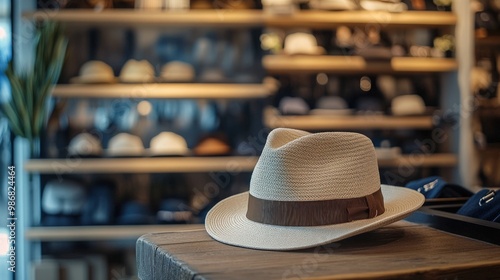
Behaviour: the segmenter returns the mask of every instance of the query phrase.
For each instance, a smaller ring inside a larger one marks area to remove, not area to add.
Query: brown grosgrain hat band
[[[246,216],[250,220],[261,223],[282,226],[318,226],[344,223],[364,219],[373,218],[385,212],[382,193],[380,188],[375,192],[363,197],[343,199],[337,199],[317,201],[280,201],[268,200],[257,198],[249,194],[248,203],[248,208]]]

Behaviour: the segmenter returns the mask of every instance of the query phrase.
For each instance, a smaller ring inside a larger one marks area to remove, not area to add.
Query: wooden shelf
[[[301,11],[289,16],[283,15],[274,15],[265,13],[260,10],[240,10],[222,9],[206,10],[170,11],[161,11],[114,9],[98,11],[97,10],[42,10],[34,12],[25,13],[23,17],[31,19],[49,19],[69,24],[92,25],[108,25],[123,26],[154,25],[170,27],[213,27],[250,27],[267,26],[287,28],[291,27],[312,28],[325,28],[330,29],[340,25],[358,26],[375,25],[382,28],[391,27],[444,27],[456,25],[456,15],[450,12],[424,11],[406,11],[402,13],[393,13],[381,11]]]
[[[263,57],[263,65],[266,70],[274,74],[307,73],[316,73],[321,72],[343,74],[360,74],[399,73],[423,73],[446,72],[453,71],[458,69],[458,65],[455,59],[441,58],[396,57],[386,61],[368,61],[359,56],[315,56],[299,55],[295,56],[285,55],[268,55]]]
[[[379,167],[383,168],[398,167],[407,167],[411,166],[416,167],[454,167],[458,162],[457,158],[455,154],[448,154],[445,153],[441,154],[417,154],[403,155],[397,158],[389,159],[379,159],[378,162]]]
[[[24,14],[25,18],[37,20],[48,19],[63,22],[67,24],[90,25],[99,25],[127,27],[133,27],[141,25],[153,25],[165,27],[223,27],[227,28],[246,27],[253,27],[262,26],[264,22],[262,11],[256,10],[237,10],[225,9],[203,10],[175,11],[120,9],[112,9],[99,11],[82,9],[78,10],[65,10],[47,11],[43,10]]]
[[[134,239],[148,233],[161,232],[175,232],[190,231],[199,229],[199,225],[195,224],[185,224],[181,225],[145,225],[123,226],[119,225],[113,226],[84,226],[62,227],[32,227],[26,230],[25,238],[29,240],[48,241],[77,241],[100,240]]]
[[[159,98],[182,99],[241,99],[264,98],[274,93],[270,88],[263,84],[202,84],[194,83],[178,84],[154,83],[152,84],[120,84],[98,85],[72,84],[60,84],[55,87],[53,93],[53,97],[70,98]]]
[[[410,116],[406,117],[390,116],[372,116],[368,115],[334,116],[315,115],[297,116],[280,116],[268,111],[265,115],[264,122],[267,127],[272,128],[284,127],[305,130],[358,130],[381,129],[433,129],[432,116]]]
[[[220,157],[179,157],[157,158],[106,158],[80,159],[76,158],[58,159],[33,159],[28,161],[24,167],[26,171],[44,174],[57,174],[118,173],[175,173],[208,172],[222,171],[233,172],[248,172],[252,171],[257,161],[258,157],[252,156],[222,156]]]
[[[364,27],[368,25],[376,26],[380,28],[391,27],[413,27],[441,27],[452,26],[456,24],[457,18],[455,14],[451,12],[425,11],[407,11],[400,13],[393,13],[382,11],[340,11],[336,12],[311,10],[309,11],[302,11],[289,16],[276,16],[266,17],[266,26],[281,27],[321,28],[330,29],[341,25],[356,26],[360,26]]]

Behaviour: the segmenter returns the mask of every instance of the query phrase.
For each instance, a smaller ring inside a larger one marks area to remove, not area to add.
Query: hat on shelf
[[[162,132],[151,139],[150,143],[150,147],[149,149],[150,155],[157,156],[165,156],[182,155],[186,155],[189,151],[186,141],[183,137],[179,135],[172,132]]]
[[[352,114],[352,110],[348,108],[347,102],[342,98],[338,96],[325,96],[318,99],[316,103],[316,108],[311,110],[310,113],[314,115],[336,115],[340,116]]]
[[[115,199],[115,184],[112,182],[106,182],[102,181],[95,184],[90,188],[85,205],[83,209],[81,220],[82,224],[89,225],[103,225],[112,224],[114,215]]]
[[[162,66],[160,74],[160,80],[166,82],[190,82],[194,80],[195,76],[195,71],[192,65],[184,62],[178,61],[172,61]]]
[[[309,7],[313,9],[324,10],[355,10],[359,7],[358,6],[354,0],[313,0],[309,1]]]
[[[404,95],[398,96],[393,99],[391,103],[391,110],[393,115],[401,116],[408,115],[421,115],[426,113],[426,107],[424,102],[422,98],[418,95],[413,94]]]
[[[198,156],[218,156],[227,155],[231,152],[231,148],[227,142],[221,137],[209,136],[202,138],[202,139],[193,149],[193,153]]]
[[[107,156],[116,156],[120,157],[121,156],[125,157],[130,156],[144,156],[144,148],[143,143],[140,137],[131,134],[125,133],[119,133],[111,138],[108,143]]]
[[[114,75],[113,69],[107,64],[101,61],[96,60],[92,60],[83,64],[79,71],[79,76],[71,78],[70,81],[71,83],[92,84],[98,84],[115,83],[118,79]]]
[[[252,173],[249,191],[229,197],[216,204],[208,213],[205,222],[205,228],[210,236],[223,243],[247,248],[271,250],[290,250],[308,248],[337,241],[376,229],[404,218],[417,209],[425,202],[423,195],[411,189],[380,184],[378,164],[373,145],[370,139],[360,133],[328,132],[312,134],[304,131],[282,128],[271,130],[262,153]]]
[[[176,198],[163,199],[160,205],[159,209],[157,212],[157,222],[164,224],[183,224],[188,223],[193,219],[193,214],[190,208],[184,200]]]
[[[279,111],[284,115],[305,115],[309,113],[309,109],[310,109],[308,105],[302,98],[298,97],[288,97],[288,96],[282,98],[279,103]]]
[[[199,79],[203,82],[214,83],[221,83],[226,81],[225,73],[221,70],[216,68],[207,68],[207,69],[203,71],[200,75]]]
[[[391,147],[391,144],[389,140],[384,140],[380,142],[380,147],[375,147],[375,151],[376,153],[377,159],[385,160],[392,159],[399,157],[401,154],[401,148],[399,147]]]
[[[146,60],[140,60],[140,61],[133,59],[129,59],[124,65],[121,70],[119,78],[121,82],[126,83],[149,83],[154,82],[155,78],[155,71],[153,66]]]
[[[154,222],[154,218],[151,214],[149,207],[145,204],[137,201],[128,201],[122,205],[120,214],[117,218],[117,223],[123,225],[150,224]]]
[[[46,183],[43,191],[41,204],[43,212],[50,215],[76,215],[81,214],[85,201],[86,195],[84,187],[77,182],[69,180],[53,180]]]
[[[299,54],[314,55],[320,55],[325,53],[325,50],[321,47],[317,45],[317,41],[314,35],[304,32],[298,32],[287,35],[284,41],[284,53],[291,55]]]
[[[398,12],[402,12],[408,10],[408,6],[404,3],[398,0],[389,1],[371,0],[361,0],[360,3],[361,8],[365,10],[372,11],[379,11]]]
[[[68,147],[68,153],[70,156],[91,157],[98,157],[102,155],[102,148],[101,143],[99,139],[93,135],[88,133],[80,133],[71,140]]]
[[[263,0],[261,1],[263,8],[264,12],[272,14],[281,14],[283,15],[292,14],[298,10],[298,6],[294,0]]]

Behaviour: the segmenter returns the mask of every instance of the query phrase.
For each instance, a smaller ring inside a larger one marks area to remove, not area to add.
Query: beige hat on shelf
[[[352,0],[312,0],[310,1],[309,2],[309,7],[313,9],[328,10],[354,10],[358,8],[356,1]]]
[[[195,71],[192,65],[184,62],[178,61],[172,61],[162,66],[160,76],[160,81],[171,82],[190,82],[194,80],[195,76]]]
[[[412,94],[407,95],[403,95],[393,98],[391,104],[391,110],[393,115],[401,116],[408,115],[421,115],[426,113],[426,107],[424,102],[422,98],[418,95]]]
[[[263,0],[261,1],[264,12],[266,13],[282,15],[287,15],[295,13],[298,9],[298,4],[293,0]]]
[[[144,156],[144,148],[143,143],[140,137],[127,133],[119,133],[110,139],[108,144],[107,155],[110,156],[124,157],[131,156]]]
[[[87,133],[80,133],[71,140],[68,147],[68,154],[72,156],[85,156],[83,157],[102,156],[102,150],[101,141],[96,137],[91,134]]]
[[[126,83],[149,83],[154,82],[155,78],[155,74],[154,67],[146,60],[140,60],[140,61],[133,59],[129,59],[124,65],[121,70],[119,78],[121,82]]]
[[[420,207],[425,200],[423,195],[411,189],[380,184],[378,164],[372,141],[362,134],[343,132],[328,132],[312,134],[304,131],[282,128],[277,128],[269,134],[265,146],[252,174],[249,191],[226,198],[214,206],[207,215],[205,225],[208,234],[216,240],[231,245],[255,249],[276,250],[292,250],[312,247],[333,242],[376,229],[404,218]]]
[[[297,54],[318,55],[324,54],[325,50],[317,45],[317,40],[312,34],[303,32],[298,32],[287,35],[284,41],[284,53],[291,55]]]
[[[92,84],[109,83],[113,83],[117,82],[117,78],[114,75],[113,69],[107,64],[101,61],[96,60],[92,60],[83,64],[79,71],[79,76],[75,77],[70,80],[71,83]]]
[[[150,150],[149,148],[150,155],[157,156],[163,156],[186,155],[189,151],[186,141],[183,137],[179,135],[172,132],[162,132],[151,139],[150,144]]]

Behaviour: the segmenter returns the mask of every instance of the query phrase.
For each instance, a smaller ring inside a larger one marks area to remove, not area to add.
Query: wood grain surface
[[[401,221],[377,230],[334,243],[305,250],[283,252],[254,250],[225,245],[213,240],[205,231],[202,225],[196,230],[173,233],[153,233],[142,236],[137,242],[137,261],[139,276],[141,280],[176,279],[312,279],[318,280],[335,279],[500,279],[500,247],[495,245],[447,233],[416,224]]]

